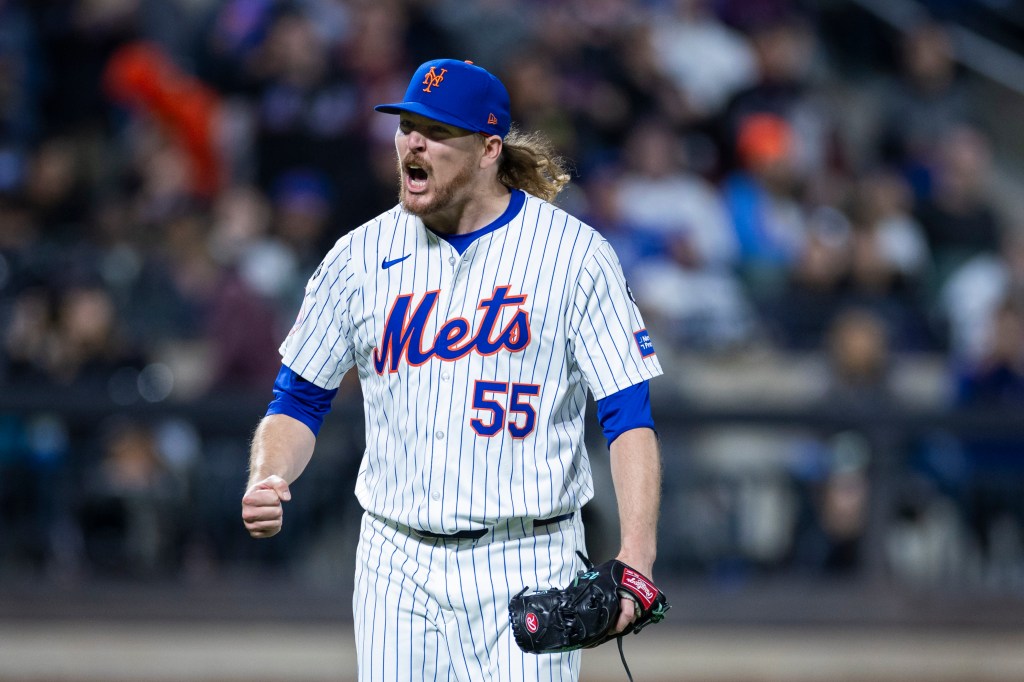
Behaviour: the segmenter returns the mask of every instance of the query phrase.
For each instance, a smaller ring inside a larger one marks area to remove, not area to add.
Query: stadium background
[[[278,361],[276,346],[294,319],[303,283],[334,239],[395,203],[392,119],[372,114],[372,104],[398,97],[413,66],[438,55],[470,59],[500,74],[512,92],[514,121],[547,132],[571,163],[575,182],[559,201],[610,238],[644,309],[667,376],[651,386],[666,459],[658,577],[675,604],[669,622],[625,643],[637,680],[1015,680],[1024,677],[1020,629],[1024,614],[1024,203],[1020,192],[1024,154],[1024,6],[1014,0],[603,0],[433,1],[380,0],[0,0],[0,680],[336,679],[352,669],[349,598],[357,508],[350,492],[363,436],[358,385],[346,379],[278,538],[251,542],[238,519],[249,436],[266,405]],[[586,509],[592,555],[614,552],[614,510],[604,444],[595,437],[591,448],[602,496]],[[584,681],[624,679],[613,647],[586,654]]]

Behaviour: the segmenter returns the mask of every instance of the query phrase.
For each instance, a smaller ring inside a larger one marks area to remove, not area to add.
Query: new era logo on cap
[[[467,61],[442,59],[426,62],[419,67],[410,82],[403,101],[375,106],[375,110],[385,113],[398,114],[405,112],[415,113],[441,122],[475,132],[505,137],[511,127],[509,94],[501,81],[488,71]]]

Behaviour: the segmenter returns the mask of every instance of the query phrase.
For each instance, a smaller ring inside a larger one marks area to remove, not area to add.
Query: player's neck
[[[464,201],[455,203],[442,211],[422,217],[423,223],[436,232],[448,235],[456,235],[467,234],[486,226],[498,218],[507,209],[510,199],[510,192],[505,186],[495,182],[467,195]]]

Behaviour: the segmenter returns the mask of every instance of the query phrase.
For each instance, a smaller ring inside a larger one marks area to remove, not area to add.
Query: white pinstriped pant
[[[515,643],[509,623],[508,601],[526,585],[532,590],[567,585],[582,566],[575,552],[586,550],[579,512],[571,519],[533,529],[532,522],[516,519],[501,524],[479,540],[426,539],[410,533],[409,529],[364,513],[357,552],[353,605],[359,682],[577,682],[580,673],[581,651],[539,655],[523,653]]]

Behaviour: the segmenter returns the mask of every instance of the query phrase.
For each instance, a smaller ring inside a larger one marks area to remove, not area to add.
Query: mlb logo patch
[[[634,337],[639,351],[643,358],[647,358],[655,353],[654,347],[649,334],[645,328],[634,333]]]

